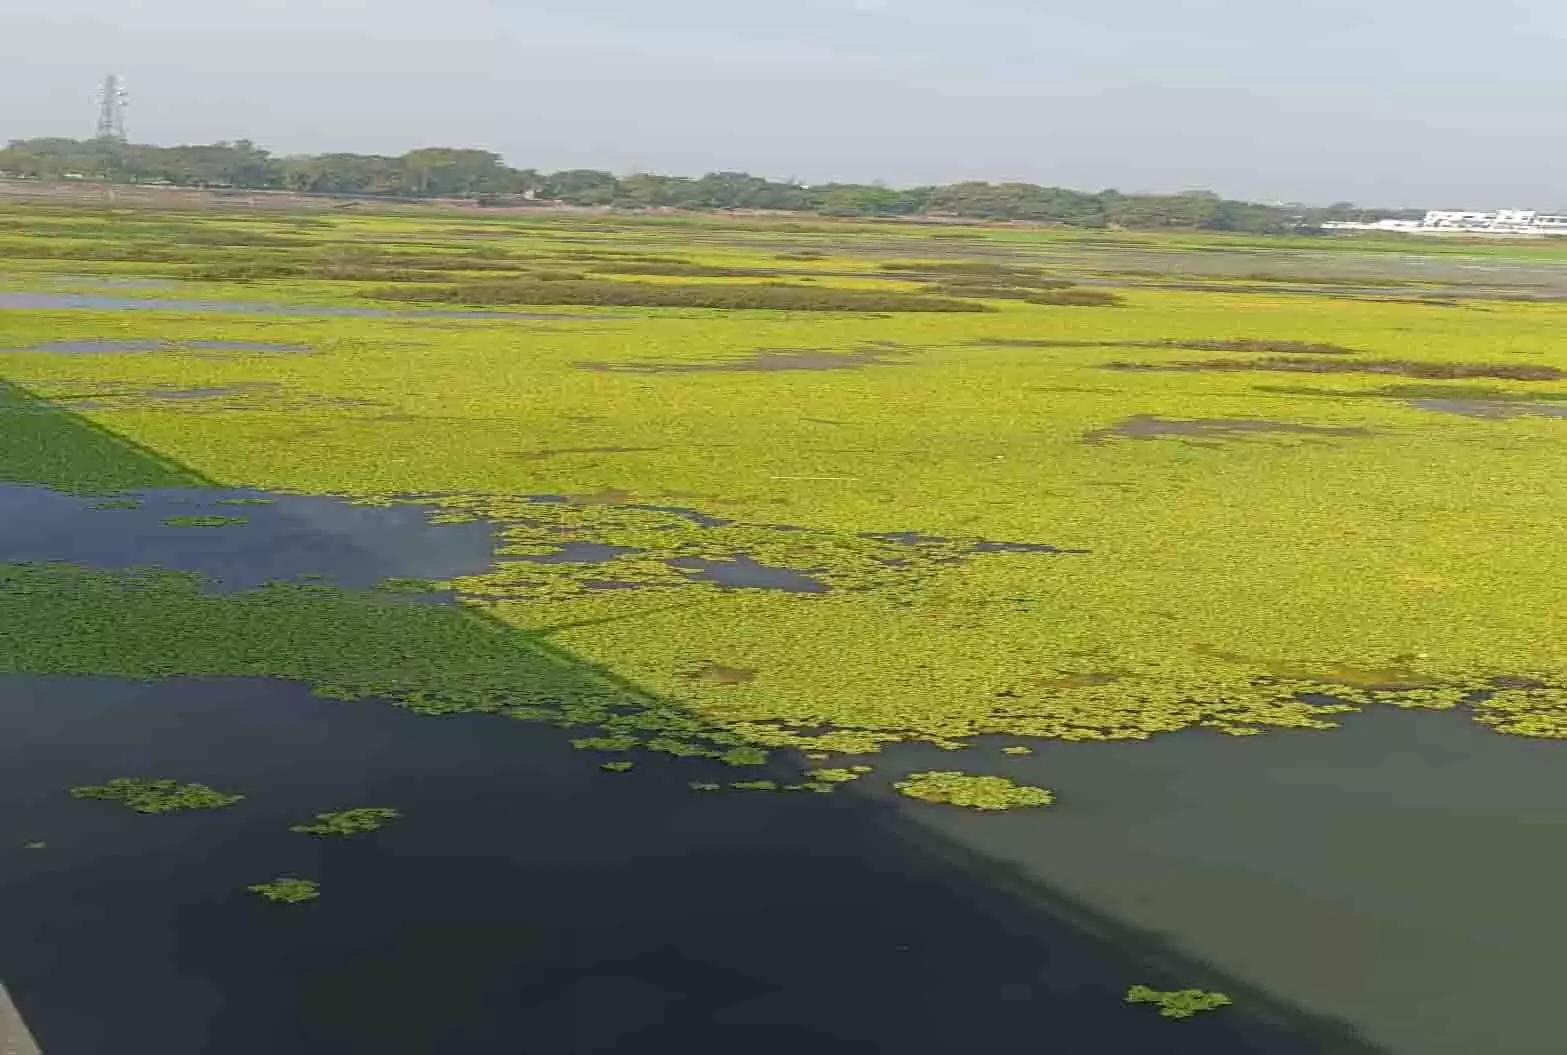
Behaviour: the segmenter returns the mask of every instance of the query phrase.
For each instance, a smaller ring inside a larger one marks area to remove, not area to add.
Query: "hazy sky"
[[[132,139],[162,144],[248,137],[285,154],[333,149],[393,153],[421,145],[485,146],[520,166],[698,173],[723,167],[810,181],[883,179],[897,185],[976,178],[1017,179],[1083,188],[1168,191],[1204,187],[1242,198],[1401,205],[1567,207],[1567,4],[1559,0],[938,0],[796,0],[764,4],[732,0],[0,0],[0,138],[92,135],[97,80],[113,69],[128,79]]]

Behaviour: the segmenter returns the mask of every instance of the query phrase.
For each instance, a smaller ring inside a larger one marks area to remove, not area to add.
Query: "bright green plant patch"
[[[1173,1019],[1186,1019],[1202,1012],[1212,1011],[1233,1004],[1231,998],[1223,993],[1209,992],[1198,989],[1190,989],[1175,991],[1159,991],[1143,985],[1134,985],[1129,988],[1125,998],[1127,1003],[1146,1003],[1158,1006],[1162,1017]]]
[[[975,736],[1127,741],[1195,727],[1241,738],[1278,729],[1330,730],[1342,712],[1372,705],[1465,709],[1499,733],[1567,737],[1562,610],[1548,569],[1567,563],[1567,492],[1543,486],[1567,459],[1567,421],[1549,416],[1467,416],[1416,405],[1444,399],[1551,405],[1567,396],[1566,305],[1459,300],[1437,307],[1422,276],[1406,298],[1367,299],[1353,274],[1327,274],[1321,291],[1265,280],[1272,248],[1394,268],[1408,244],[1075,232],[715,222],[494,222],[483,253],[442,216],[247,220],[276,244],[151,240],[141,223],[94,213],[68,259],[39,254],[63,221],[11,212],[10,264],[131,275],[214,265],[263,268],[252,281],[193,283],[191,297],[363,306],[352,268],[449,274],[452,289],[526,271],[529,296],[598,264],[642,264],[613,282],[638,298],[677,303],[691,285],[733,307],[756,299],[785,254],[801,307],[817,289],[929,300],[932,285],[1038,291],[1099,275],[1121,275],[1120,306],[997,301],[988,312],[789,311],[619,305],[604,318],[329,317],[8,311],[0,367],[0,478],[110,496],[144,488],[216,486],[437,505],[436,520],[495,524],[501,561],[448,584],[463,608],[393,604],[386,593],[273,588],[214,597],[185,576],[12,566],[0,571],[0,669],[151,677],[234,674],[298,678],[335,697],[381,696],[426,713],[481,711],[552,723],[611,746],[758,766],[778,747],[824,756],[916,739],[955,749]],[[715,581],[702,569],[742,557],[820,585],[810,593]],[[1239,249],[1246,267],[1203,291],[1134,285]],[[1331,383],[1257,370],[1107,370],[1263,356],[1334,372]],[[1422,246],[1421,270],[1468,254],[1553,263],[1561,247]],[[167,341],[167,351],[66,355],[14,350],[55,340]],[[197,347],[213,339],[301,345],[311,354],[258,354]],[[240,390],[226,400],[148,398],[147,392]],[[1354,372],[1367,363],[1398,364],[1421,384]],[[611,547],[604,561],[559,560],[574,543]],[[179,216],[180,230],[225,224]]]
[[[226,807],[241,801],[245,796],[220,792],[206,785],[197,783],[181,785],[177,781],[166,779],[116,778],[103,785],[78,786],[70,790],[74,798],[117,802],[138,813],[153,814]]]
[[[931,771],[911,774],[894,785],[905,796],[932,803],[952,805],[988,811],[1047,806],[1055,801],[1054,793],[1046,789],[1018,784],[999,776],[969,774],[957,771]]]
[[[246,887],[247,891],[254,893],[274,903],[287,904],[297,904],[315,900],[320,897],[320,884],[316,881],[287,877],[280,877],[269,882],[256,884]]]

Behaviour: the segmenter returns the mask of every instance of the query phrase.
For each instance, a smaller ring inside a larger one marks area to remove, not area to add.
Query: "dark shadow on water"
[[[882,804],[847,795],[692,792],[685,784],[708,774],[674,759],[645,759],[631,775],[606,774],[556,732],[493,718],[432,719],[378,705],[324,702],[294,684],[253,680],[128,681],[0,676],[1,859],[8,881],[0,918],[0,967],[49,1055],[365,1055],[527,1051],[592,1053],[1025,1052],[1303,1055],[1372,1052],[1338,1027],[1301,1016],[1163,945],[997,866]],[[150,818],[64,795],[66,787],[127,774],[174,775],[250,795],[229,811]],[[1120,1002],[1127,984],[1223,988],[1238,1000],[1230,1011],[1177,1025]],[[348,841],[315,840],[286,830],[322,809],[392,805],[406,817],[382,832]],[[296,908],[266,905],[242,887],[282,873],[319,879],[322,900]]]
[[[780,761],[768,773],[647,755],[630,774],[606,774],[559,730],[495,717],[431,718],[380,704],[325,701],[297,682],[231,678],[131,680],[0,674],[0,971],[49,1055],[512,1055],[573,1055],[1019,1052],[1137,1055],[1373,1055],[1343,1027],[1306,1015],[943,836],[914,816],[855,794],[693,792],[688,781],[799,776]],[[174,565],[267,561],[243,541],[271,516],[347,568],[365,557],[337,550],[404,530],[323,498],[229,507],[218,500],[248,498],[69,414],[0,415],[11,475],[51,484],[138,481],[140,508],[102,508],[34,486],[0,491],[16,551],[49,557],[49,523],[104,559],[166,557]],[[611,691],[633,707],[662,701],[533,635],[455,607],[434,609],[463,654],[502,651],[564,697]],[[231,810],[149,817],[68,796],[67,788],[121,776],[180,777],[248,795]],[[1179,1025],[1120,1000],[1131,983],[1224,989],[1238,1006]],[[343,842],[288,832],[319,810],[391,805],[407,815],[385,831]],[[322,881],[322,900],[293,908],[268,905],[242,888],[286,873]],[[168,510],[248,517],[245,527],[170,531],[176,550],[156,551]],[[73,532],[94,517],[129,541]],[[0,639],[0,669],[27,663]],[[32,398],[7,385],[2,410]]]
[[[427,509],[414,506],[370,507],[330,497],[275,495],[216,489],[162,489],[131,492],[136,508],[101,508],[98,500],[37,487],[0,484],[0,562],[66,562],[108,569],[153,566],[203,575],[216,593],[250,589],[268,582],[315,578],[327,585],[365,589],[391,578],[445,579],[485,573],[494,563],[494,529],[486,523],[431,524]],[[170,517],[241,516],[247,523],[227,527],[178,529],[165,523]],[[268,504],[230,505],[260,498]]]

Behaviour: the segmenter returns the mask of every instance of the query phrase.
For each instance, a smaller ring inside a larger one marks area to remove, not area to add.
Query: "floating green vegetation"
[[[712,792],[722,790],[722,785],[716,783],[704,782],[689,782],[688,787],[692,790],[704,792]]]
[[[1001,749],[1003,754],[1011,756],[1028,756],[1034,754],[1033,748],[1023,745],[1009,745]]]
[[[1004,777],[972,774],[956,771],[932,771],[912,774],[894,785],[905,796],[928,802],[982,810],[1000,810],[1047,806],[1055,801],[1054,793],[1046,789],[1018,784]]]
[[[759,780],[732,782],[729,787],[739,790],[772,791],[780,790],[780,784],[773,780]]]
[[[636,737],[628,735],[608,736],[579,738],[571,740],[571,744],[575,749],[611,752],[625,752],[640,746],[641,741]]]
[[[846,768],[833,768],[809,770],[804,774],[814,782],[829,784],[839,784],[855,781],[872,772],[872,767],[866,766],[855,766]]]
[[[1175,991],[1159,991],[1143,985],[1133,985],[1128,989],[1125,999],[1127,1003],[1140,1004],[1152,1004],[1159,1007],[1161,1016],[1172,1019],[1186,1019],[1202,1012],[1212,1011],[1233,1004],[1231,998],[1222,993],[1191,989]]]
[[[984,312],[985,306],[973,302],[888,290],[830,289],[774,283],[741,285],[699,284],[683,285],[612,281],[530,281],[522,280],[445,286],[395,286],[373,291],[375,297],[390,300],[425,301],[477,305],[556,305],[699,308],[726,310],[758,309],[831,312]]]
[[[153,814],[226,807],[242,801],[243,795],[222,793],[202,783],[182,784],[170,779],[116,778],[103,785],[78,786],[71,789],[70,794],[76,798],[117,802],[138,813]]]
[[[1149,251],[1284,271],[1258,258],[1308,244],[1175,233],[1108,238],[1020,228],[941,231],[837,224],[799,231],[748,219],[618,222],[612,235],[579,219],[487,224],[485,252],[475,250],[471,221],[424,216],[253,217],[267,245],[199,241],[212,224],[183,217],[149,243],[153,218],[91,213],[91,238],[60,239],[61,219],[14,211],[0,257],[51,263],[57,243],[114,275],[223,264],[253,284],[205,289],[202,296],[356,306],[355,275],[458,306],[477,284],[516,304],[536,295],[653,298],[669,310],[617,304],[611,319],[203,316],[187,313],[8,311],[6,343],[16,349],[69,339],[153,342],[137,355],[6,354],[0,394],[0,478],[119,499],[142,489],[210,486],[212,494],[340,494],[365,503],[436,505],[438,522],[492,524],[503,549],[493,570],[446,583],[459,605],[389,604],[383,592],[288,586],[217,595],[196,578],[54,566],[0,567],[0,669],[44,673],[267,676],[298,679],[335,698],[384,698],[422,713],[490,712],[671,755],[761,766],[772,749],[797,750],[821,765],[911,739],[954,749],[975,738],[1126,741],[1194,728],[1233,736],[1332,728],[1341,714],[1373,705],[1461,708],[1500,733],[1567,738],[1558,590],[1539,569],[1567,563],[1567,492],[1538,487],[1567,459],[1561,419],[1431,415],[1407,398],[1553,402],[1567,393],[1566,304],[1487,302],[1456,310],[1286,292],[1121,288],[1122,310],[1032,304],[1022,297],[1082,290],[1087,277],[1131,272]],[[1277,422],[1255,442],[1081,442],[1132,423],[1152,436],[1219,421],[1230,432]],[[626,281],[582,279],[583,260],[682,266]],[[192,354],[212,340],[309,346],[316,355]],[[731,575],[740,558],[822,589],[795,593]],[[242,389],[230,402],[115,398],[115,394]],[[1561,247],[1485,247],[1469,251],[1555,265]],[[1389,249],[1335,241],[1323,251],[1351,264]],[[812,285],[767,286],[783,254]],[[936,301],[938,283],[969,311],[903,311]],[[1333,377],[1286,387],[1275,365]],[[810,308],[767,313],[698,307],[692,296],[733,306]],[[1434,244],[1413,262],[1423,274],[1454,251]],[[999,540],[1035,540],[1078,552],[1045,554]],[[1186,360],[1221,360],[1241,368],[1174,369]],[[579,543],[609,558],[571,560]]]
[[[297,904],[315,900],[320,897],[320,884],[315,881],[284,876],[268,882],[248,886],[246,890],[274,903],[287,904]]]
[[[378,830],[402,816],[401,812],[395,809],[380,807],[366,807],[334,812],[325,812],[315,815],[314,823],[292,826],[289,831],[320,836],[350,836],[358,833]]]
[[[414,578],[387,578],[376,584],[375,589],[380,592],[386,593],[414,595],[428,593],[438,589],[438,584],[430,580]]]
[[[107,499],[92,504],[91,509],[104,511],[113,510],[133,510],[141,508],[140,500],[132,498]]]
[[[229,506],[246,506],[250,507],[261,506],[267,506],[275,504],[275,500],[261,497],[228,497],[215,500],[214,504]]]
[[[163,522],[166,526],[181,528],[218,528],[240,526],[247,524],[249,519],[242,517],[212,515],[181,515],[164,518]]]
[[[600,768],[605,771],[615,773],[623,773],[631,771],[634,767],[634,762],[621,760],[603,763]]]

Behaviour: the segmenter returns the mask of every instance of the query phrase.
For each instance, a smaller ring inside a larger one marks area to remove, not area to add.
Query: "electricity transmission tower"
[[[111,74],[106,77],[100,90],[100,105],[97,126],[97,138],[102,141],[119,142],[126,142],[125,113],[128,102],[128,95],[118,75]]]

